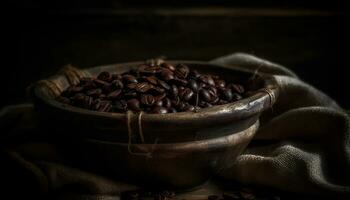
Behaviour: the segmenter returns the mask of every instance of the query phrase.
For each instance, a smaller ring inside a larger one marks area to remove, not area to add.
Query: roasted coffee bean
[[[216,86],[222,88],[224,88],[226,86],[226,82],[224,80],[218,79],[214,81]]]
[[[94,79],[94,83],[99,87],[109,87],[109,83],[108,82],[97,79]]]
[[[162,107],[163,105],[163,101],[161,100],[156,100],[154,104],[155,106]]]
[[[203,75],[198,78],[204,83],[212,86],[215,86],[215,83],[212,77],[208,75]]]
[[[186,79],[189,73],[189,69],[186,65],[180,64],[179,64],[174,72],[177,78],[178,77],[180,79]]]
[[[168,108],[170,108],[172,104],[170,99],[169,98],[165,98],[161,101],[163,101],[163,107]]]
[[[150,76],[146,77],[143,77],[143,79],[154,85],[157,85],[158,81],[158,79],[154,76]]]
[[[99,88],[95,89],[92,89],[87,91],[86,93],[87,95],[95,98],[100,96],[102,94],[102,90]]]
[[[190,79],[194,79],[195,80],[200,77],[200,73],[196,70],[191,70],[193,71],[190,71],[189,75],[188,75]]]
[[[127,104],[128,108],[129,108],[134,111],[140,111],[140,105],[139,100],[135,99],[131,99],[127,101]]]
[[[133,98],[138,96],[138,93],[135,91],[129,91],[125,93],[124,96],[128,98]]]
[[[179,94],[180,98],[184,100],[184,101],[188,101],[194,96],[194,92],[189,88],[186,88],[184,89],[180,91],[179,90]]]
[[[159,106],[155,106],[151,111],[151,113],[158,114],[164,114],[168,113],[168,110],[166,108]]]
[[[177,97],[178,95],[178,87],[175,85],[171,85],[171,89],[170,93],[172,97]]]
[[[148,106],[152,106],[155,102],[155,98],[151,95],[142,95],[141,98],[141,103],[144,105]]]
[[[172,89],[171,88],[165,81],[159,80],[158,81],[159,85],[165,89],[168,90]]]
[[[186,86],[188,83],[189,82],[185,79],[175,78],[172,80],[172,83],[174,83],[178,85]]]
[[[97,77],[97,79],[104,81],[109,82],[112,78],[111,74],[109,72],[103,71],[105,72],[101,72]]]
[[[244,87],[242,85],[236,84],[230,84],[230,88],[236,92],[240,94],[243,94],[244,92]]]
[[[125,81],[125,83],[138,83],[137,78],[136,80],[135,76],[126,74],[127,75],[123,75],[123,81]]]
[[[246,97],[255,92],[245,90],[247,89],[238,83],[226,83],[223,79],[216,75],[202,74],[195,70],[190,70],[189,67],[183,64],[173,65],[160,60],[154,60],[149,63],[119,74],[112,74],[105,71],[100,73],[94,78],[88,77],[80,79],[78,84],[68,87],[56,100],[61,102],[83,108],[105,112],[125,112],[129,110],[136,112],[143,111],[147,113],[170,113],[186,111],[197,111],[198,109],[210,107],[216,105],[220,105],[230,103],[242,99],[242,96]],[[259,88],[256,87],[255,91]]]
[[[111,87],[114,89],[123,89],[124,85],[121,80],[117,79],[119,80],[113,80],[111,84]]]
[[[175,71],[176,68],[172,65],[168,63],[165,63],[165,62],[161,64],[161,67],[165,68],[171,71]]]
[[[143,83],[138,83],[135,88],[136,91],[139,92],[144,93],[151,89],[152,87],[149,83],[145,82],[141,82]]]
[[[155,96],[155,99],[156,101],[161,100],[165,97],[166,97],[166,93],[165,93]]]
[[[107,97],[109,99],[117,99],[121,93],[123,91],[120,89],[118,89],[108,94]]]
[[[223,100],[227,101],[231,101],[233,98],[233,94],[232,90],[227,88],[223,88],[221,91],[221,95]]]
[[[198,92],[199,88],[199,86],[197,82],[195,80],[191,79],[188,84],[189,84],[189,86],[194,92]]]
[[[171,71],[167,69],[163,69],[160,74],[160,77],[162,80],[169,81],[173,79],[174,79],[174,73]]]

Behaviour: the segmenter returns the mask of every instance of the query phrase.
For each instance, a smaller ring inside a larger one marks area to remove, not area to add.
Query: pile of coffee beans
[[[195,70],[191,70],[187,65],[183,64],[174,65],[164,62],[139,65],[138,68],[121,74],[112,74],[106,71],[102,72],[96,77],[90,77],[82,78],[79,84],[71,86],[65,90],[57,100],[63,103],[79,107],[102,112],[114,112],[123,113],[129,110],[136,112],[143,111],[147,113],[155,113],[160,114],[191,111],[196,111],[202,108],[225,104],[239,100],[245,95],[245,89],[242,84],[234,83],[227,83],[217,75],[202,74]]]

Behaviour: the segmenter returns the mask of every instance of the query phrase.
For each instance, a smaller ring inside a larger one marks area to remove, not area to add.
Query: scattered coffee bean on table
[[[136,112],[140,112],[160,114],[180,112],[190,112],[217,105],[221,105],[240,100],[247,94],[244,85],[237,83],[228,83],[217,75],[202,74],[195,70],[190,69],[186,64],[179,64],[175,66],[169,63],[164,62],[162,63],[144,64],[140,65],[137,69],[133,69],[121,74],[114,74],[104,71],[100,73],[95,77],[85,77],[81,79],[79,84],[68,87],[56,100],[62,103],[82,108],[103,112],[114,112],[123,113],[129,110]]]

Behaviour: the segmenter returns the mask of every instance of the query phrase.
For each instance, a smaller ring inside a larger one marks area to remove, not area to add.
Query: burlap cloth
[[[302,81],[292,72],[286,68],[279,65],[247,54],[238,53],[211,60],[212,63],[220,64],[239,69],[244,68],[260,73],[265,73],[274,75],[279,85],[280,95],[275,105],[261,116],[261,126],[252,143],[243,154],[239,156],[233,167],[222,172],[219,176],[228,181],[237,181],[241,183],[266,186],[295,193],[350,198],[350,117],[335,102],[322,92]],[[34,135],[38,130],[35,122],[31,122],[31,118],[36,115],[31,104],[4,108],[0,113],[0,125],[2,138],[0,156],[0,195],[7,196],[6,199],[17,198],[21,196],[33,196],[46,198],[71,199],[117,199],[121,191],[136,188],[136,187],[83,170],[68,161],[60,151],[55,142],[55,138],[51,138],[51,142],[40,138],[40,134]],[[19,134],[22,139],[16,139]]]

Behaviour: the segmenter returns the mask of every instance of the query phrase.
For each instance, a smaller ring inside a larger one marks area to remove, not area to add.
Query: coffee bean
[[[216,86],[222,88],[224,88],[226,86],[226,82],[224,80],[218,79],[214,81]]]
[[[111,87],[114,89],[121,89],[125,86],[124,85],[121,80],[113,80],[111,84]]]
[[[189,86],[194,92],[198,92],[199,88],[199,86],[197,82],[195,80],[191,79],[188,84],[189,84]]]
[[[92,89],[87,91],[86,93],[87,95],[95,98],[100,96],[102,94],[102,90],[99,88],[95,89]]]
[[[163,101],[161,100],[156,100],[154,104],[155,106],[162,107],[163,105]]]
[[[241,100],[242,98],[242,96],[241,95],[237,93],[233,93],[233,98],[231,99],[238,101],[236,100]]]
[[[141,98],[141,103],[144,105],[148,106],[152,106],[155,102],[155,98],[151,95],[142,95]]]
[[[109,72],[103,71],[105,72],[101,72],[97,77],[97,79],[108,82],[109,81],[113,78],[112,77]]]
[[[170,99],[168,98],[164,98],[163,101],[163,107],[168,108],[170,108],[172,104]]]
[[[189,82],[185,79],[175,78],[172,80],[172,83],[174,83],[178,85],[186,86],[188,83]]]
[[[203,75],[198,78],[204,83],[212,86],[215,86],[215,83],[212,77],[208,75]]]
[[[136,91],[139,92],[144,93],[151,89],[152,87],[149,83],[145,82],[141,82],[143,83],[138,83],[135,88]]]
[[[192,105],[187,104],[183,109],[185,111],[190,112],[195,110],[195,107]]]
[[[173,72],[167,69],[163,69],[160,74],[160,77],[162,80],[169,81],[173,79],[174,79],[174,77]]]
[[[180,98],[184,100],[185,101],[189,101],[194,95],[193,91],[189,88],[186,88],[184,89],[180,91],[179,90],[179,94]]]
[[[100,112],[109,112],[111,110],[112,106],[110,103],[111,102],[105,101],[101,101],[100,106],[98,110]]]
[[[177,111],[175,108],[171,107],[168,109],[169,114],[170,113],[176,113]]]
[[[117,99],[121,93],[123,91],[120,89],[118,89],[108,94],[107,97],[109,99]]]
[[[159,106],[154,107],[151,111],[151,113],[158,114],[164,114],[168,113],[167,109],[163,107]]]
[[[188,75],[190,79],[194,79],[195,80],[200,77],[200,73],[196,70],[191,70],[193,71],[190,71],[189,75]]]
[[[229,89],[225,88],[221,90],[222,99],[227,101],[231,101],[233,98],[233,94],[231,89]]]
[[[187,78],[187,77],[189,73],[189,69],[186,65],[180,64],[179,64],[174,72],[174,73],[179,79],[183,79]]]
[[[243,94],[244,92],[244,87],[242,85],[236,84],[230,84],[230,88],[236,92],[240,94]]]
[[[119,111],[125,112],[127,109],[127,102],[124,100],[119,100],[121,101],[116,101],[114,104],[114,108]]]
[[[175,85],[171,85],[171,89],[170,93],[172,97],[177,97],[178,95],[178,87]]]
[[[208,91],[209,90],[203,89],[201,89],[199,93],[201,97],[202,97],[204,101],[209,102],[211,102],[213,97],[211,95]]]
[[[140,109],[140,104],[138,100],[136,99],[131,99],[127,101],[127,104],[128,108],[129,108],[134,111],[139,111]]]
[[[160,80],[158,80],[159,85],[163,87],[164,89],[169,90],[172,88],[164,81]]]
[[[154,85],[157,85],[158,81],[158,79],[154,76],[149,76],[147,77],[143,77],[144,79],[145,80]]]
[[[155,99],[156,101],[161,100],[165,97],[166,97],[166,93],[165,93],[155,96]]]
[[[175,67],[172,65],[168,63],[165,63],[165,62],[161,64],[161,67],[165,68],[171,71],[175,71]]]
[[[125,81],[125,83],[138,83],[137,78],[136,80],[135,76],[131,75],[123,75],[123,81]]]

